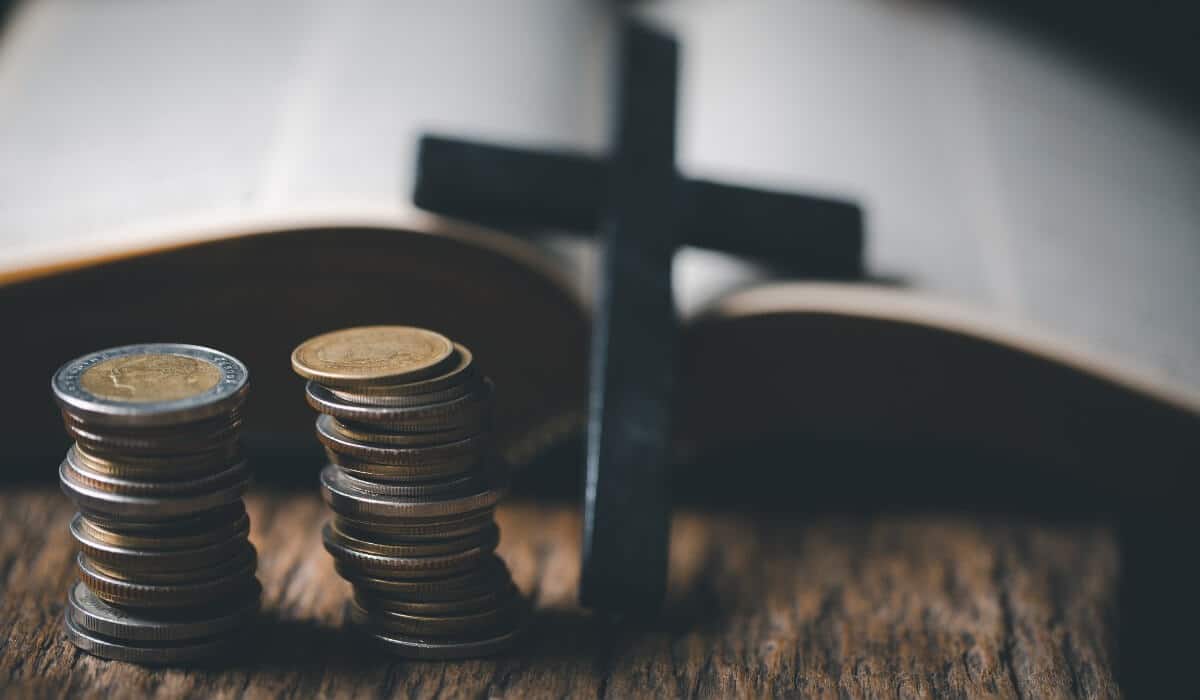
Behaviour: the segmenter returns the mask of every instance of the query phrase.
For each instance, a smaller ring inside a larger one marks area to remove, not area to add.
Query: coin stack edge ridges
[[[450,659],[494,654],[510,647],[523,629],[528,609],[502,560],[494,552],[500,536],[491,514],[507,490],[507,470],[497,463],[488,445],[492,384],[478,372],[469,349],[434,332],[411,327],[377,326],[335,331],[303,342],[292,355],[293,369],[308,380],[306,399],[319,414],[316,431],[331,460],[320,474],[322,496],[335,517],[323,527],[322,538],[338,572],[354,586],[354,595],[347,603],[347,619],[377,645],[397,656],[428,659]]]
[[[237,646],[258,613],[262,588],[255,576],[257,553],[248,540],[249,522],[241,499],[251,477],[237,446],[241,408],[248,391],[248,372],[239,360],[218,351],[194,345],[157,343],[117,347],[92,353],[63,365],[52,377],[51,388],[74,443],[58,469],[63,492],[80,508],[69,527],[80,549],[77,559],[79,579],[69,590],[63,618],[63,631],[78,648],[100,657],[148,665],[182,665],[222,654]]]

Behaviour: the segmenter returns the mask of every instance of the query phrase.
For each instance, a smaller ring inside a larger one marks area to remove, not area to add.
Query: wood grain
[[[340,627],[347,585],[336,576],[318,541],[324,510],[313,492],[260,492],[248,500],[266,602],[259,632],[244,654],[219,668],[151,670],[79,654],[63,637],[58,626],[66,590],[74,578],[67,520],[73,509],[64,497],[48,487],[12,487],[0,499],[0,577],[4,592],[0,612],[0,695],[128,697],[675,697],[937,697],[1060,698],[1121,696],[1114,677],[1118,554],[1115,535],[1106,527],[933,515],[804,520],[788,516],[683,512],[673,522],[669,604],[661,618],[647,621],[598,620],[575,606],[580,537],[577,509],[566,505],[509,504],[500,511],[501,553],[537,609],[527,640],[519,649],[499,658],[452,663],[403,661],[382,657],[356,644]]]

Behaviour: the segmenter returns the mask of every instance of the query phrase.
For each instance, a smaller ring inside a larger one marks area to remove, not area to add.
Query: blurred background
[[[676,36],[682,46],[677,164],[684,175],[852,201],[864,212],[867,279],[923,292],[1051,332],[1182,392],[1200,391],[1200,131],[1197,126],[1196,49],[1181,5],[1145,11],[1088,3],[784,0],[615,3],[578,0],[412,3],[379,0],[184,2],[30,0],[3,4],[0,62],[0,269],[10,320],[57,318],[80,329],[70,344],[46,334],[25,340],[49,368],[118,337],[95,311],[76,318],[64,313],[72,294],[27,284],[91,261],[297,223],[378,220],[418,229],[425,225],[412,203],[417,138],[428,131],[523,147],[568,149],[601,155],[609,145],[616,16],[630,10]],[[722,295],[773,274],[766,263],[690,248],[676,257],[672,284],[683,316],[700,313]],[[569,281],[586,297],[595,271],[589,245],[548,230],[539,240],[567,266]],[[223,348],[221,318],[207,318],[204,338]],[[226,282],[229,305],[252,295]],[[56,432],[48,400],[34,411]],[[272,320],[248,321],[264,337]],[[9,421],[15,437],[25,412]]]

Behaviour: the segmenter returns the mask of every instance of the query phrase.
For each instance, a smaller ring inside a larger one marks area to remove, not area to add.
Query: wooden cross
[[[500,227],[600,230],[603,242],[602,267],[592,333],[581,601],[586,606],[617,613],[654,610],[665,594],[670,508],[669,471],[670,410],[678,330],[671,288],[671,261],[677,246],[689,244],[769,259],[795,275],[844,279],[861,277],[863,236],[861,210],[852,203],[681,178],[674,166],[678,48],[674,40],[635,21],[622,24],[612,151],[608,160],[567,152],[536,152],[425,135],[420,142],[414,203],[427,210]]]

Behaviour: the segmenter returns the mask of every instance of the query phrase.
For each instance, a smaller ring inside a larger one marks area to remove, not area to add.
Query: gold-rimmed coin
[[[82,583],[77,581],[68,594],[68,616],[77,627],[90,633],[125,642],[166,642],[215,637],[242,627],[255,617],[260,607],[261,587],[256,583],[243,595],[220,601],[211,606],[148,613],[143,611],[132,611],[115,607],[101,600]]]
[[[322,530],[323,540],[331,541],[344,548],[366,553],[389,557],[414,557],[418,558],[453,554],[475,548],[485,548],[490,551],[497,546],[499,539],[499,530],[494,524],[487,528],[476,531],[462,537],[412,542],[378,542],[375,538],[369,539],[357,537],[338,528],[337,523],[327,523]]]
[[[368,639],[385,652],[404,658],[431,660],[446,660],[472,658],[493,655],[511,648],[518,642],[523,631],[523,626],[518,626],[512,630],[490,637],[461,640],[442,640],[416,637],[380,632],[368,632]]]
[[[486,455],[467,455],[449,462],[408,466],[398,465],[379,464],[335,452],[326,448],[326,454],[330,463],[339,467],[346,473],[358,479],[384,483],[402,484],[407,483],[425,483],[453,478],[475,471],[488,460]]]
[[[312,408],[320,413],[332,416],[341,420],[365,424],[394,427],[397,431],[424,432],[434,432],[451,429],[485,420],[490,416],[493,385],[489,379],[485,378],[471,392],[460,397],[439,403],[416,406],[368,406],[343,400],[332,394],[326,387],[312,381],[306,384],[306,399]]]
[[[511,584],[476,595],[472,595],[443,601],[415,600],[409,597],[385,596],[360,586],[355,586],[354,599],[357,605],[370,614],[376,611],[386,611],[422,615],[435,615],[466,614],[496,607],[500,601],[519,593],[514,586]]]
[[[248,562],[256,564],[257,554],[255,548],[243,539],[234,555],[212,563],[202,565],[185,562],[175,562],[175,568],[170,568],[133,557],[123,560],[115,561],[111,560],[103,561],[92,557],[92,551],[82,550],[87,559],[89,567],[96,573],[117,580],[150,585],[175,585],[228,576],[243,569]]]
[[[166,642],[157,641],[147,642],[125,641],[109,638],[82,628],[68,610],[64,613],[63,624],[66,636],[79,649],[98,657],[150,666],[167,666],[187,663],[219,656],[230,653],[245,643],[246,637],[240,634],[227,633],[213,637]]]
[[[225,597],[242,594],[254,586],[255,560],[249,560],[243,568],[225,576],[197,581],[184,584],[141,584],[121,579],[99,572],[83,554],[77,556],[77,567],[81,581],[99,598],[112,605],[136,608],[174,608],[200,606]]]
[[[502,560],[492,554],[479,562],[477,566],[467,571],[439,577],[421,578],[406,578],[394,575],[373,576],[346,567],[339,561],[335,560],[335,567],[340,574],[350,579],[356,587],[384,596],[403,596],[414,600],[431,601],[450,601],[476,596],[508,584],[511,579],[508,571]]]
[[[467,535],[489,526],[493,521],[494,509],[489,508],[454,518],[443,518],[388,520],[355,519],[335,514],[334,520],[341,531],[360,537],[381,539],[399,542],[430,539],[442,539]]]
[[[356,387],[383,384],[396,384],[425,379],[443,374],[454,360],[454,346],[445,336],[430,330],[406,326],[364,326],[330,332],[306,340],[292,352],[292,366],[295,372],[306,378],[329,386],[352,390]]]
[[[391,385],[371,385],[356,387],[352,390],[340,389],[334,386],[328,386],[331,392],[347,401],[372,405],[388,405],[388,401],[399,401],[398,405],[411,405],[410,398],[422,400],[431,395],[454,389],[469,390],[478,379],[478,374],[473,363],[472,353],[464,346],[454,342],[454,356],[451,369],[443,375],[426,379]]]
[[[126,572],[117,575],[122,578],[136,577],[142,572],[191,570],[217,565],[244,554],[247,549],[254,550],[246,538],[249,528],[235,532],[222,541],[185,549],[153,549],[114,545],[94,537],[83,516],[78,515],[71,521],[70,530],[82,552],[92,560],[112,569]]]
[[[317,437],[327,449],[372,463],[399,466],[420,466],[474,459],[487,452],[490,443],[488,434],[479,434],[453,442],[416,447],[404,447],[353,440],[338,433],[333,426],[333,418],[324,414],[316,420]]]
[[[484,436],[490,427],[489,421],[485,420],[442,431],[418,433],[387,431],[370,425],[351,423],[335,419],[329,416],[322,416],[326,421],[327,428],[337,435],[349,441],[391,447],[422,448],[457,442],[476,436]]]
[[[240,514],[228,519],[217,520],[198,531],[179,528],[163,528],[157,522],[140,534],[112,530],[78,512],[71,522],[72,531],[77,529],[91,540],[99,544],[122,548],[156,551],[169,551],[190,550],[219,544],[236,537],[246,537],[249,532],[249,518],[243,509]]]
[[[185,455],[151,456],[133,456],[126,454],[106,452],[94,452],[75,443],[69,450],[79,464],[94,472],[116,478],[157,481],[183,480],[218,471],[239,460],[240,452],[236,439],[215,446],[213,450]]]
[[[456,516],[494,506],[508,492],[508,480],[496,477],[477,492],[438,499],[412,499],[397,497],[379,496],[359,488],[346,480],[338,467],[330,465],[323,469],[320,476],[322,497],[335,513],[356,519],[394,519]]]
[[[214,490],[247,477],[249,473],[245,460],[223,466],[221,470],[186,480],[154,481],[116,477],[91,470],[77,456],[74,450],[68,452],[66,463],[73,479],[81,484],[100,491],[135,496],[171,496],[196,493],[207,490]]]

